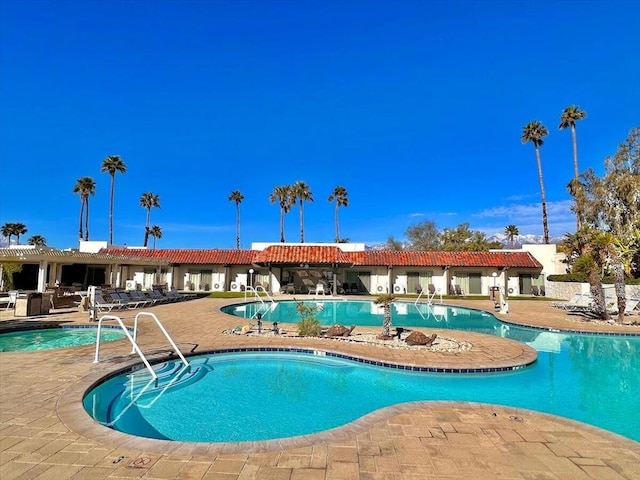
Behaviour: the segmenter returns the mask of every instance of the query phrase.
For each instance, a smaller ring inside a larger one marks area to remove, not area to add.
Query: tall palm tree
[[[292,202],[296,203],[296,199],[299,203],[300,213],[300,239],[301,243],[304,243],[304,202],[307,201],[312,202],[314,201],[312,193],[309,186],[305,182],[301,181],[296,181],[292,187]]]
[[[239,190],[235,190],[231,192],[228,198],[229,201],[235,202],[236,208],[236,247],[239,251],[240,247],[240,204],[244,199],[243,194]]]
[[[83,213],[85,216],[85,240],[89,239],[89,195],[95,195],[96,189],[96,182],[90,177],[80,177],[76,182],[73,189],[73,193],[77,193],[80,195],[81,203],[79,222],[79,239],[83,240]]]
[[[156,239],[158,239],[162,238],[162,232],[161,227],[158,226],[158,225],[154,225],[148,229],[148,231],[149,235],[153,237],[153,250],[157,249],[156,248]]]
[[[280,209],[280,242],[285,243],[284,222],[285,214],[289,212],[293,204],[292,199],[291,186],[276,186],[269,197],[270,202],[273,203],[278,202]]]
[[[328,199],[329,202],[333,202],[335,199],[335,211],[334,215],[335,221],[335,230],[336,234],[335,239],[336,243],[340,243],[340,234],[339,227],[338,210],[340,206],[348,207],[348,193],[346,189],[342,186],[336,186]]]
[[[46,238],[40,235],[33,235],[27,240],[28,245],[32,245],[42,247],[42,246],[46,246]]]
[[[384,314],[383,315],[383,329],[379,337],[379,338],[383,339],[387,339],[391,338],[390,332],[391,322],[391,305],[396,297],[392,294],[382,294],[377,297],[374,301],[375,305],[376,304],[382,305]]]
[[[510,247],[514,248],[514,240],[519,234],[519,230],[517,226],[512,224],[505,226],[505,234],[509,240],[510,244]]]
[[[577,105],[571,105],[564,109],[561,114],[559,128],[561,130],[569,128],[571,129],[573,152],[574,174],[573,182],[575,183],[574,189],[579,186],[579,179],[578,158],[577,147],[576,122],[587,117],[586,111],[582,110]],[[576,208],[576,215],[577,229],[579,229],[582,221],[581,216],[581,207],[579,201],[577,201]],[[580,198],[576,196],[576,201]]]
[[[145,228],[144,241],[143,246],[147,248],[149,235],[151,208],[160,208],[160,196],[151,192],[146,192],[141,195],[139,201],[141,206],[147,210],[146,217]]]
[[[1,232],[2,236],[6,237],[10,246],[11,243],[11,238],[14,234],[14,230],[13,223],[5,223],[1,228]]]
[[[109,220],[109,245],[113,245],[113,212],[114,206],[115,184],[115,179],[116,173],[126,173],[127,167],[119,155],[108,155],[103,161],[101,165],[101,173],[108,173],[111,177],[110,197]]]
[[[546,196],[544,186],[542,169],[539,148],[544,143],[543,138],[548,135],[548,131],[544,125],[538,121],[531,121],[523,129],[521,138],[522,144],[530,142],[533,143],[535,151],[539,178],[541,194],[542,213],[543,223],[543,235],[545,244],[549,244],[548,216],[547,215]]]
[[[23,235],[27,233],[27,228],[24,224],[20,223],[14,223],[13,226],[13,234],[16,235],[17,240],[17,244],[20,245],[20,235]]]

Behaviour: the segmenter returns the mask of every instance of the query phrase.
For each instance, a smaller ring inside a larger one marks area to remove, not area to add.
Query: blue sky
[[[326,199],[337,184],[347,188],[350,206],[340,209],[340,234],[354,242],[383,243],[390,235],[401,240],[408,226],[430,220],[442,229],[466,222],[489,235],[515,223],[521,234],[542,234],[539,184],[533,147],[519,142],[523,125],[539,119],[550,131],[541,152],[552,237],[575,229],[566,186],[573,174],[570,132],[557,129],[562,108],[575,103],[589,114],[578,126],[580,170],[592,167],[601,174],[604,160],[640,121],[640,3],[632,1],[289,1],[163,1],[0,0],[0,223],[24,222],[30,235],[44,235],[52,247],[76,247],[80,199],[71,191],[78,177],[91,176],[97,183],[97,195],[90,198],[90,240],[108,239],[109,175],[100,173],[100,164],[107,155],[120,154],[129,171],[116,177],[114,244],[142,245],[146,211],[138,205],[141,193],[151,191],[161,196],[161,209],[153,210],[151,222],[164,230],[158,248],[233,248],[235,244],[235,205],[227,200],[232,189],[246,195],[241,207],[241,241],[246,249],[254,241],[279,241],[279,207],[267,200],[274,187],[302,180],[309,184],[316,200],[305,204],[306,242],[326,242],[334,239],[334,207]],[[286,215],[286,241],[299,241],[298,209]]]

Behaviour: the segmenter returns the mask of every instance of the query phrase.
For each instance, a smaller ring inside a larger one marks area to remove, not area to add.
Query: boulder
[[[406,337],[405,342],[409,345],[414,346],[418,345],[423,346],[430,346],[436,338],[437,336],[435,333],[429,336],[428,336],[421,332],[417,331],[414,331]]]
[[[328,337],[344,337],[349,336],[354,329],[355,329],[355,325],[353,325],[349,328],[341,325],[333,325],[326,331],[325,335]]]

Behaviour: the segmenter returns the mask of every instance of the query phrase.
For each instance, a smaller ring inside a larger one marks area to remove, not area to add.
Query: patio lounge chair
[[[94,296],[94,306],[97,310],[110,312],[113,310],[118,310],[123,309],[128,307],[121,302],[112,301],[108,301],[103,297],[101,293],[96,292]]]

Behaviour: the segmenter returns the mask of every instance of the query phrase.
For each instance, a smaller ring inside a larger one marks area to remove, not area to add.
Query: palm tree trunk
[[[340,241],[339,225],[338,210],[339,206],[337,202],[336,204],[335,211],[335,216],[334,214],[335,220],[335,224],[336,236],[336,240],[335,238],[336,243],[339,243]]]
[[[597,265],[592,267],[589,273],[590,291],[594,302],[593,309],[598,319],[606,320],[608,319],[608,315],[605,304],[605,298],[601,280],[600,277],[600,270]]]
[[[536,146],[535,149],[539,178],[541,194],[542,213],[543,227],[543,232],[544,244],[549,244],[549,238],[548,221],[546,201],[546,196],[544,186],[542,169],[540,155],[538,146]]]
[[[391,317],[390,304],[384,304],[384,316],[383,329],[382,336],[385,338],[391,337],[390,336]]]
[[[304,243],[304,221],[303,204],[303,200],[300,200],[300,214],[299,212],[300,218],[300,239],[301,243]]]
[[[150,220],[150,214],[151,208],[149,207],[148,206],[147,211],[145,227],[144,243],[143,244],[144,247],[147,247],[148,243],[149,234]]]
[[[236,247],[239,251],[240,249],[240,215],[239,204],[236,200]]]
[[[612,267],[614,275],[615,291],[617,298],[618,317],[617,322],[621,324],[624,322],[624,318],[626,306],[625,277],[624,267],[619,258],[615,258]]]
[[[577,144],[577,137],[575,124],[572,124],[571,128],[572,140],[573,152],[574,174],[575,188],[580,188],[578,183],[579,177],[578,161]],[[579,231],[582,221],[582,213],[580,196],[576,194],[576,231]]]
[[[86,213],[85,220],[85,241],[88,241],[89,239],[89,198],[87,197],[85,201],[86,206],[85,215]]]
[[[85,202],[84,198],[81,198],[81,207],[79,221],[79,239],[82,240],[83,236],[83,219]]]
[[[115,172],[111,176],[110,200],[109,217],[109,246],[113,245],[113,213],[114,203],[115,181]]]
[[[284,210],[281,206],[280,215],[280,242],[283,243],[285,242],[284,229]]]

